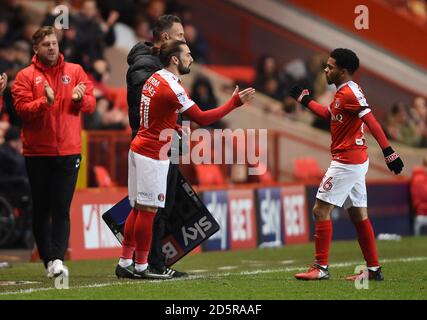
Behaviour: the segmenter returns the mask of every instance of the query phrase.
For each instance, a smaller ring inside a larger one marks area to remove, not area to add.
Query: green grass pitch
[[[185,299],[193,300],[206,299],[280,300],[286,299],[370,299],[427,299],[427,237],[412,238],[408,237],[398,241],[377,241],[379,254],[385,278],[384,282],[369,282],[369,289],[356,289],[355,283],[343,280],[345,276],[353,274],[356,266],[364,263],[357,241],[333,241],[331,248],[330,267],[331,279],[327,281],[315,281],[307,282],[294,280],[293,275],[305,269],[311,263],[315,244],[291,245],[279,248],[204,253],[188,256],[174,266],[178,269],[192,273],[190,278],[164,281],[130,280],[118,280],[113,273],[117,260],[85,261],[66,261],[70,271],[69,289],[60,290],[55,289],[53,280],[47,279],[41,263],[19,263],[8,269],[0,269],[0,300],[15,299],[141,299],[149,300],[158,299],[176,300]]]

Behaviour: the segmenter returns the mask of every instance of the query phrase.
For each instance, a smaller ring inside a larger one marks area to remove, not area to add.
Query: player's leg
[[[314,280],[329,279],[328,261],[330,244],[332,239],[332,226],[331,215],[332,211],[335,206],[341,207],[347,198],[353,186],[352,178],[353,172],[349,166],[333,161],[332,161],[319,187],[316,197],[316,202],[313,209],[313,213],[315,220],[315,234],[314,238],[315,246],[315,263],[307,272],[296,274],[295,277],[300,280]]]
[[[137,213],[134,229],[134,236],[136,241],[135,258],[135,275],[143,278],[156,279],[168,279],[172,277],[162,271],[152,270],[148,266],[148,256],[152,240],[153,230],[153,222],[158,208],[164,208],[165,204],[165,197],[167,190],[167,178],[169,167],[169,160],[157,160],[142,156],[136,153],[131,153],[135,160],[136,170],[136,184],[137,188],[135,206]]]
[[[54,275],[49,272],[48,267],[52,264],[51,243],[51,225],[50,221],[51,217],[50,212],[50,196],[48,190],[50,189],[49,182],[49,177],[50,169],[49,158],[45,157],[25,157],[26,167],[29,179],[31,190],[33,206],[32,215],[32,223],[33,233],[40,257],[42,260],[46,269],[48,277],[52,277]]]
[[[134,232],[137,215],[137,209],[134,207],[126,219],[124,229],[124,236],[122,244],[122,248],[120,258],[118,263],[116,267],[116,273],[117,277],[122,278],[127,278],[134,279],[134,265],[133,256],[135,251],[136,245],[135,234]]]
[[[360,176],[356,181],[344,205],[348,212],[350,218],[356,229],[358,236],[358,241],[367,265],[369,273],[369,278],[375,280],[383,280],[383,277],[378,259],[377,250],[375,240],[375,234],[370,220],[369,220],[367,208],[367,194],[365,178],[368,166],[368,161],[364,167],[360,165]],[[349,280],[355,280],[354,276],[346,278]]]
[[[358,237],[358,241],[368,268],[369,280],[375,280],[380,281],[384,279],[379,262],[378,258],[376,244],[375,239],[375,235],[370,219],[368,218],[367,207],[352,207],[348,209],[349,215],[357,231]],[[352,281],[356,280],[360,275],[347,277],[346,279]]]
[[[179,169],[178,164],[170,163],[168,174],[165,207],[159,209],[154,219],[153,230],[153,236],[148,261],[151,269],[155,269],[160,272],[165,272],[170,274],[175,278],[188,276],[188,274],[165,266],[165,257],[162,251],[162,245],[161,241],[164,237],[166,232],[166,225],[168,220],[174,218],[173,213],[173,209],[175,204],[175,200]]]
[[[122,278],[128,278],[133,279],[134,275],[133,256],[136,248],[135,231],[134,233],[136,218],[137,220],[137,210],[135,206],[137,195],[137,185],[136,168],[135,159],[132,152],[129,149],[128,158],[128,193],[130,204],[133,209],[126,219],[124,228],[124,232],[122,244],[122,249],[119,261],[116,267],[116,272],[117,277]]]
[[[315,219],[315,233],[314,237],[315,247],[315,263],[307,272],[296,274],[295,277],[300,280],[321,280],[329,278],[328,264],[330,243],[332,239],[332,223],[330,218],[334,205],[316,198],[316,202],[312,211]]]

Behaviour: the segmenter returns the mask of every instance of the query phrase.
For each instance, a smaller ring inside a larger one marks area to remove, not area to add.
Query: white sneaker
[[[57,259],[55,260],[54,260],[52,264],[51,271],[53,275],[53,277],[57,277],[63,274],[66,276],[68,276],[68,269],[65,265],[64,267],[62,260]]]
[[[53,278],[54,276],[52,268],[53,262],[54,261],[49,261],[47,265],[46,272],[48,278]]]

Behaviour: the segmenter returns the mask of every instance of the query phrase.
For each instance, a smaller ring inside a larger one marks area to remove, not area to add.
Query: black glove
[[[291,88],[289,95],[290,96],[300,103],[306,107],[308,107],[309,102],[313,100],[310,96],[308,90],[306,89],[304,89],[298,86],[295,86]],[[302,94],[304,94],[302,98],[299,101],[299,99]]]
[[[399,174],[404,166],[403,162],[399,156],[391,147],[388,147],[382,150],[385,158],[385,161],[389,169],[396,174]]]

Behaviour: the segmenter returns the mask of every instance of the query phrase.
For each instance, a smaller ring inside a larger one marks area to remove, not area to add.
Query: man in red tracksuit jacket
[[[96,102],[93,92],[93,86],[80,65],[65,62],[63,55],[59,53],[58,40],[53,27],[42,27],[33,34],[32,41],[35,54],[32,60],[32,64],[18,73],[12,89],[12,93],[15,109],[18,115],[22,120],[22,132],[23,150],[33,198],[33,232],[40,256],[44,263],[49,278],[69,273],[63,263],[68,244],[70,229],[70,222],[69,211],[77,179],[81,158],[81,112],[93,112],[96,106]]]
[[[423,160],[423,166],[418,166],[413,169],[410,185],[410,190],[413,210],[415,215],[414,220],[414,235],[418,236],[421,235],[421,229],[423,226],[427,226],[427,155]]]

